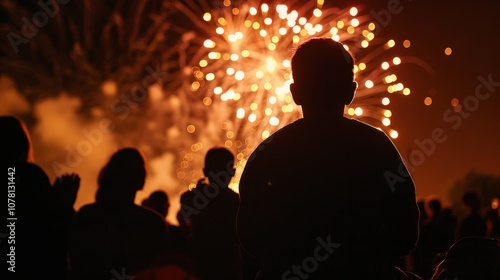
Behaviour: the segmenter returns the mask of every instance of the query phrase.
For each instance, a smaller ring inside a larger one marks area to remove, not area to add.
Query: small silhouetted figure
[[[473,280],[477,279],[486,280],[495,280],[500,279],[500,239],[470,236],[460,239],[451,246],[444,256],[443,260],[435,267],[431,280],[451,280],[455,279],[462,280]]]
[[[328,38],[313,38],[299,45],[292,58],[292,71],[294,82],[290,87],[295,103],[302,106],[303,117],[279,130],[259,145],[249,158],[240,181],[240,208],[237,220],[240,240],[247,252],[255,257],[260,265],[260,279],[390,279],[395,272],[395,263],[414,248],[418,235],[418,212],[413,181],[404,164],[397,149],[385,133],[357,120],[344,118],[344,109],[353,99],[357,84],[353,78],[353,59],[342,44]]]
[[[487,229],[486,222],[484,218],[480,213],[481,205],[480,199],[478,193],[474,191],[468,191],[463,195],[462,200],[463,205],[466,209],[467,213],[460,223],[458,233],[458,238],[461,238],[469,236],[485,237]]]
[[[450,241],[448,248],[456,241],[457,222],[457,218],[450,207],[444,207],[441,214],[442,220],[445,226],[447,234],[449,235],[446,239]]]
[[[427,221],[428,217],[428,215],[426,209],[426,204],[425,199],[422,199],[417,201],[417,206],[419,210],[419,223],[421,224]]]
[[[147,207],[157,212],[158,212],[165,220],[168,214],[170,206],[168,194],[162,190],[158,190],[151,193],[149,197],[142,202],[142,206]],[[172,250],[177,253],[187,253],[187,234],[182,227],[170,224],[167,221]]]
[[[3,143],[0,149],[0,156],[2,167],[8,179],[5,189],[5,208],[2,212],[7,214],[7,207],[11,208],[0,231],[0,234],[8,233],[15,239],[0,239],[1,254],[4,256],[11,253],[11,246],[15,246],[12,265],[5,261],[1,269],[21,279],[36,279],[43,275],[49,275],[54,279],[67,279],[68,273],[66,258],[67,250],[66,244],[70,223],[75,213],[73,206],[80,183],[80,177],[75,174],[65,174],[57,178],[53,185],[44,171],[34,162],[33,151],[29,132],[24,122],[15,116],[0,116],[0,127]],[[13,268],[11,272],[7,271],[8,267]],[[9,255],[6,261],[11,261]],[[12,219],[7,221],[7,217]]]
[[[168,196],[164,191],[158,190],[153,192],[152,192],[149,197],[143,200],[142,205],[143,206],[147,207],[155,211],[165,218],[167,217],[169,206],[169,201]]]
[[[99,187],[96,196],[96,202],[82,207],[77,213],[74,220],[70,236],[69,253],[72,276],[76,279],[84,279],[93,280],[104,279],[108,280],[118,277],[115,275],[134,275],[133,273],[151,265],[156,258],[160,256],[168,250],[168,236],[167,225],[161,215],[153,211],[134,204],[136,192],[142,189],[145,181],[146,175],[144,156],[136,148],[124,148],[114,153],[99,175],[98,182]]]
[[[450,226],[450,221],[443,214],[440,198],[432,196],[427,199],[426,208],[429,218],[421,224],[420,230],[420,234],[416,249],[419,254],[415,255],[419,258],[415,263],[418,264],[415,268],[416,273],[425,279],[430,278],[438,256],[445,253],[454,241],[454,228]]]
[[[229,184],[235,173],[233,153],[224,147],[216,147],[209,150],[205,157],[203,172],[209,182],[200,180],[195,188],[182,194],[181,199],[181,217],[191,230],[191,250],[197,272],[201,279],[234,280],[241,279],[241,259],[240,248],[237,236],[235,223],[239,202],[238,194],[229,188]]]

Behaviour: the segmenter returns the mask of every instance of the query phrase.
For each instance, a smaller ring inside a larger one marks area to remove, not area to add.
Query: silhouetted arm
[[[397,149],[386,136],[385,141],[380,145],[382,154],[380,154],[381,164],[378,170],[381,182],[382,214],[384,220],[385,236],[385,243],[387,247],[387,252],[392,256],[403,256],[408,254],[415,246],[418,239],[419,227],[419,211],[416,202],[414,182]]]
[[[240,201],[237,222],[238,236],[244,250],[253,256],[259,255],[265,250],[270,224],[270,214],[268,213],[269,199],[266,190],[266,164],[265,164],[267,156],[265,152],[257,149],[250,157],[246,165],[239,184]]]

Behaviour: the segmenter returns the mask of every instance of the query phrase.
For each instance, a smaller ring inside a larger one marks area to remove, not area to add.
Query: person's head
[[[462,200],[463,203],[470,211],[475,212],[476,212],[480,210],[480,199],[478,193],[475,191],[468,191],[463,195]]]
[[[427,197],[426,201],[427,201],[426,205],[427,207],[427,211],[429,211],[429,216],[432,216],[430,217],[435,218],[440,215],[442,210],[441,203],[440,199],[437,196],[433,195],[428,197]]]
[[[234,161],[234,157],[233,153],[226,148],[222,147],[214,147],[209,150],[206,155],[204,164],[203,173],[212,183],[215,179],[222,180],[224,184],[228,184],[231,179],[235,174]]]
[[[143,202],[143,206],[149,207],[150,208],[156,211],[162,215],[164,217],[166,217],[168,213],[169,203],[168,195],[163,191],[159,190],[150,194],[150,196]]]
[[[297,105],[301,105],[304,111],[312,109],[326,111],[337,111],[342,110],[338,113],[343,114],[344,105],[348,105],[352,102],[357,85],[354,79],[353,69],[354,65],[353,57],[345,50],[344,45],[329,38],[311,38],[298,46],[292,58],[291,65],[294,84],[291,84],[291,90],[294,100]]]
[[[13,116],[0,116],[0,130],[4,133],[5,137],[3,137],[4,141],[5,141],[1,148],[1,155],[0,155],[2,162],[32,162],[33,160],[31,139],[25,123],[18,118]]]
[[[144,157],[138,149],[132,148],[123,148],[113,154],[108,163],[104,166],[99,175],[98,182],[99,188],[96,197],[96,202],[128,202],[135,197],[135,193],[143,188],[146,176],[145,161]]]
[[[446,220],[450,221],[455,220],[455,219],[452,209],[449,207],[445,207],[444,209],[443,207],[442,213],[442,217]]]
[[[500,247],[500,239],[480,237],[465,237],[454,243],[448,250],[444,256],[444,258],[435,268],[431,280],[460,279],[469,280],[482,279],[487,280],[500,279]]]

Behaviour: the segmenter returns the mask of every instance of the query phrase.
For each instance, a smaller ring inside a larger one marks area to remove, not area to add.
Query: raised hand
[[[53,191],[55,196],[57,200],[64,204],[72,207],[76,199],[77,193],[79,189],[80,185],[80,178],[78,174],[73,173],[71,174],[65,174],[57,178],[56,179],[53,185]]]

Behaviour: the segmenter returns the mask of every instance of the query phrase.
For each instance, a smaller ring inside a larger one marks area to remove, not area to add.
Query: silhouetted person
[[[168,237],[167,226],[163,218],[156,212],[134,204],[136,192],[142,189],[146,178],[145,162],[141,153],[135,148],[123,148],[116,152],[100,172],[98,180],[99,187],[96,196],[96,202],[82,207],[77,213],[71,230],[69,254],[73,279],[84,279],[93,280],[104,279],[108,280],[118,277],[115,275],[134,275],[133,273],[151,265],[156,258],[160,256],[168,250]]]
[[[343,45],[328,38],[313,38],[298,46],[292,59],[292,71],[294,82],[290,87],[295,103],[302,106],[303,117],[279,130],[257,147],[248,160],[240,181],[240,208],[237,220],[240,240],[244,248],[257,259],[261,269],[259,279],[389,279],[395,271],[394,264],[414,248],[418,234],[418,209],[416,203],[414,184],[396,148],[386,134],[367,124],[343,116],[345,106],[351,104],[357,84],[353,79],[353,59]]]
[[[215,147],[209,150],[205,157],[203,172],[209,182],[200,180],[195,188],[182,194],[181,199],[181,219],[185,219],[191,229],[191,239],[190,246],[196,269],[200,277],[204,280],[214,279],[221,280],[234,280],[241,279],[241,261],[240,248],[237,236],[235,222],[239,201],[238,195],[228,187],[235,171],[234,164],[234,155],[226,148]]]
[[[462,220],[459,226],[458,237],[461,238],[469,236],[485,237],[487,228],[485,219],[481,215],[480,211],[481,205],[480,199],[478,193],[474,191],[469,191],[464,194],[462,198],[462,202],[467,212],[466,216]]]
[[[158,190],[151,193],[149,197],[142,202],[142,206],[147,207],[157,212],[165,219],[167,217],[170,205],[169,202],[169,198],[166,192]],[[184,232],[184,229],[179,226],[173,225],[167,222],[171,244],[172,250],[178,253],[187,253],[187,232]]]
[[[153,210],[154,210],[159,213],[162,217],[166,218],[168,211],[170,204],[169,206],[169,201],[168,196],[164,191],[158,190],[159,191],[152,192],[149,197],[142,202],[142,206],[148,207]]]
[[[432,196],[428,198],[426,208],[429,218],[420,225],[420,234],[416,249],[418,259],[415,262],[416,266],[415,269],[416,273],[425,279],[432,277],[432,272],[437,260],[437,256],[446,252],[453,243],[454,241],[454,228],[450,228],[450,221],[445,220],[441,206],[441,201],[436,197]]]
[[[456,238],[457,224],[457,218],[450,207],[445,207],[442,211],[441,215],[443,223],[449,236],[447,238],[450,242],[448,248],[456,241],[455,236]]]
[[[495,280],[500,279],[500,239],[487,238],[483,237],[464,237],[453,244],[446,253],[443,260],[436,266],[431,280],[474,280],[478,279],[485,280]]]
[[[2,205],[6,208],[2,212],[9,215],[3,219],[4,223],[0,231],[1,236],[0,243],[1,253],[4,257],[11,252],[11,245],[14,249],[14,256],[15,262],[11,264],[7,263],[11,257],[7,255],[7,260],[2,263],[2,272],[6,272],[17,279],[36,279],[48,274],[52,279],[68,279],[68,270],[66,261],[67,247],[67,237],[71,220],[75,212],[73,206],[79,186],[80,178],[75,174],[66,174],[58,178],[52,186],[44,170],[34,163],[33,151],[30,136],[26,125],[19,118],[11,116],[0,116],[0,128],[3,144],[0,148],[0,157],[2,165],[2,169],[8,177],[8,185],[4,189],[5,201]],[[12,204],[12,210],[7,214],[7,206]],[[15,273],[6,271],[11,266]],[[7,239],[4,233],[15,238]],[[7,221],[7,217],[13,219]],[[11,236],[11,230],[15,234]]]

